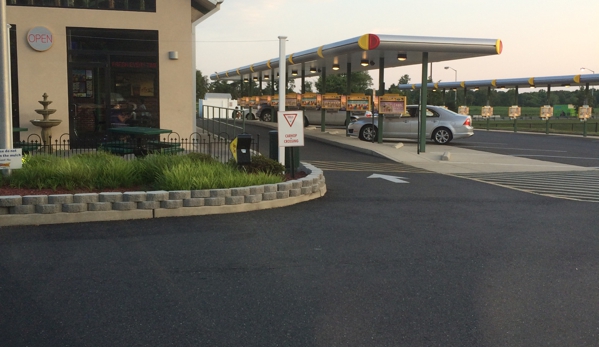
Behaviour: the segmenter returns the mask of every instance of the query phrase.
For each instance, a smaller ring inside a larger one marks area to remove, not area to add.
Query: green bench
[[[40,143],[30,142],[15,142],[13,145],[14,148],[21,148],[23,153],[28,153],[32,151],[38,150],[41,146],[41,144]]]
[[[156,153],[167,154],[175,154],[179,152],[183,152],[184,150],[183,148],[179,147],[165,147],[167,148],[162,148],[152,149],[152,151]]]
[[[170,142],[160,141],[150,140],[152,141],[147,141],[148,145],[149,145],[160,148],[165,148],[180,147],[182,143],[178,142]]]
[[[152,140],[147,142],[149,150],[155,153],[168,154],[174,154],[185,151],[181,146],[181,142],[174,142],[156,141]]]
[[[120,141],[115,141],[113,142],[106,142],[101,144],[98,148],[98,150],[106,151],[114,154],[121,155],[131,154],[135,152],[135,148],[129,143]]]

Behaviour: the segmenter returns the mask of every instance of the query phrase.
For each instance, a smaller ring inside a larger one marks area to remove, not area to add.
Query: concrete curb
[[[74,194],[23,196],[0,196],[0,226],[37,225],[141,219],[206,215],[245,212],[288,206],[322,197],[326,194],[325,178],[321,170],[307,163],[301,163],[300,169],[309,172],[308,176],[300,179],[281,183],[259,186],[204,190],[109,193]]]

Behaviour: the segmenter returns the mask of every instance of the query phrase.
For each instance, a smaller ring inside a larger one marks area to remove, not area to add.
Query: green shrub
[[[236,169],[236,168],[218,163],[218,165],[178,165],[164,169],[154,183],[153,188],[161,190],[176,190],[181,189],[188,190],[211,189],[226,188],[253,185],[278,183],[281,182],[281,177],[262,173],[249,175]]]
[[[205,163],[213,163],[217,162],[213,157],[208,154],[202,153],[198,153],[192,152],[194,153],[187,153],[189,154],[185,155],[193,161],[197,161]]]
[[[125,186],[134,186],[142,183],[135,171],[135,167],[119,157],[105,153],[100,152],[94,153],[77,155],[67,159],[52,156],[42,155],[31,156],[23,165],[22,169],[14,170],[9,180],[10,186],[18,188],[50,188],[54,189],[61,187],[71,190],[76,189],[92,189],[113,188]]]
[[[263,173],[271,175],[283,175],[285,171],[285,167],[277,161],[260,155],[255,155],[251,157],[251,163],[243,166],[248,173]]]
[[[86,189],[144,187],[165,190],[180,190],[226,188],[252,185],[277,183],[283,181],[279,173],[262,172],[255,170],[251,176],[233,166],[223,164],[204,154],[182,155],[173,155],[155,154],[129,161],[117,156],[104,152],[97,153],[77,155],[69,158],[61,158],[48,155],[36,155],[27,158],[22,169],[12,171],[12,175],[0,182],[16,188],[28,188],[41,189],[45,188]],[[263,163],[262,168],[276,172]],[[277,161],[269,164],[277,167]]]

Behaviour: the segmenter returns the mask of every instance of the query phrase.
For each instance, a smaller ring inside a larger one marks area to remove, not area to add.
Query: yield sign
[[[294,114],[284,114],[284,117],[287,122],[291,128],[293,125],[297,117],[297,113],[292,113]]]
[[[303,111],[299,110],[294,110],[292,111],[280,111],[277,113],[278,119],[278,141],[279,147],[295,147],[304,146],[304,132]]]

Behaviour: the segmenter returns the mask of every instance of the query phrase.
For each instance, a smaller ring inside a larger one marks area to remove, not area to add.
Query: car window
[[[433,110],[427,109],[427,113],[426,114],[427,118],[434,117],[439,117],[439,114]]]
[[[419,115],[418,108],[414,107],[408,107],[407,109],[407,113],[409,114],[405,114],[401,117],[410,117],[417,118]],[[427,110],[426,116],[429,117],[439,117],[439,116],[435,111],[428,109]]]

